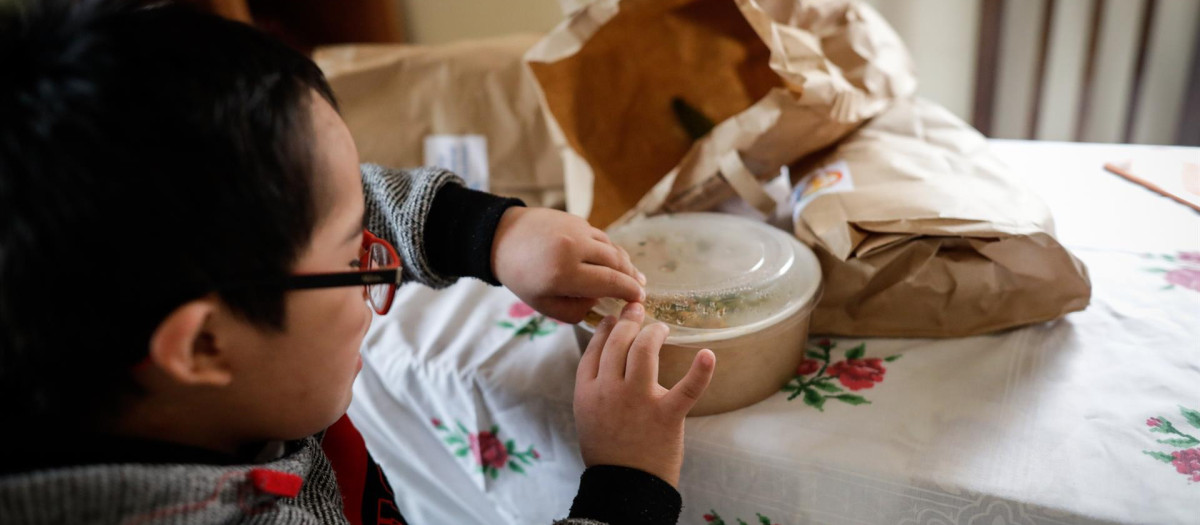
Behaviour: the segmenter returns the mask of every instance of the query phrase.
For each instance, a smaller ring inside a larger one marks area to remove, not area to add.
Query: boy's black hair
[[[319,186],[314,183],[310,104],[312,90],[334,104],[330,88],[314,62],[251,27],[172,4],[141,8],[127,2],[25,2],[0,13],[0,395],[6,432],[57,433],[103,423],[133,386],[129,371],[147,356],[148,339],[160,321],[182,303],[216,292],[230,308],[256,324],[282,330],[284,314],[283,291],[269,288],[221,289],[229,282],[286,275],[308,242],[318,217]]]

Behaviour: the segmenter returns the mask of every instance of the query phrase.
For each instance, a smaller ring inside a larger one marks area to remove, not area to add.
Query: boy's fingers
[[[623,259],[632,273],[630,275],[634,277],[644,287],[647,283],[646,276],[635,267],[628,252],[623,248],[614,244],[614,246],[620,253]]]
[[[633,265],[627,253],[622,248],[610,243],[595,242],[590,245],[587,253],[584,255],[583,262],[606,267],[614,269],[631,277],[640,282],[638,270]]]
[[[577,369],[577,384],[593,379],[597,378],[600,359],[603,348],[607,340],[616,321],[613,316],[606,316],[597,326],[595,332],[584,353]]]
[[[644,290],[634,277],[608,267],[591,264],[584,264],[580,266],[574,281],[566,284],[566,289],[557,291],[561,295],[585,298],[601,298],[610,297],[619,299],[629,302],[641,302],[645,299]]]
[[[630,303],[623,309],[604,346],[601,358],[597,377],[603,378],[608,377],[619,381],[624,379],[627,357],[631,343],[640,331],[644,312],[642,305],[638,303]]]
[[[710,349],[702,349],[696,356],[688,372],[674,387],[669,390],[664,399],[671,413],[681,417],[686,415],[704,392],[710,382],[716,363],[715,355]]]
[[[602,230],[596,228],[592,228],[591,234],[592,238],[604,243],[611,243],[611,241],[607,234]]]
[[[626,380],[635,384],[657,384],[659,358],[661,347],[669,334],[669,328],[664,323],[655,323],[643,328],[631,347],[628,355],[626,367]]]

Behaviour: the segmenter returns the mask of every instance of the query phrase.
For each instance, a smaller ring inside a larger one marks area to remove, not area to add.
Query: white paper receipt
[[[489,171],[486,136],[480,135],[443,135],[426,135],[424,143],[424,164],[449,170],[462,178],[470,189],[481,191],[489,191]]]
[[[802,178],[793,190],[790,197],[789,202],[793,212],[793,221],[797,218],[805,207],[819,196],[825,194],[850,191],[854,189],[853,180],[847,164],[840,160],[815,170]]]

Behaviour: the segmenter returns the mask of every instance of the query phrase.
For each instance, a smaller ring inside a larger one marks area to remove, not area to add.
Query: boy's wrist
[[[439,189],[432,202],[424,233],[427,257],[432,268],[440,274],[458,277],[474,277],[493,285],[499,285],[492,267],[492,248],[496,230],[505,211],[516,206],[524,206],[523,201],[473,190],[452,182]]]
[[[569,517],[595,520],[606,523],[640,525],[674,525],[678,520],[682,504],[679,492],[667,482],[647,472],[634,468],[609,465],[599,465],[587,468],[581,477],[580,488],[572,506]]]

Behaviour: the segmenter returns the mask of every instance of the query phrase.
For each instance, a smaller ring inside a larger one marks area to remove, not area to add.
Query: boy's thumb
[[[716,363],[715,354],[709,349],[702,349],[696,356],[687,374],[673,387],[667,393],[666,400],[672,412],[682,416],[687,414],[705,391],[709,384],[715,369]]]

